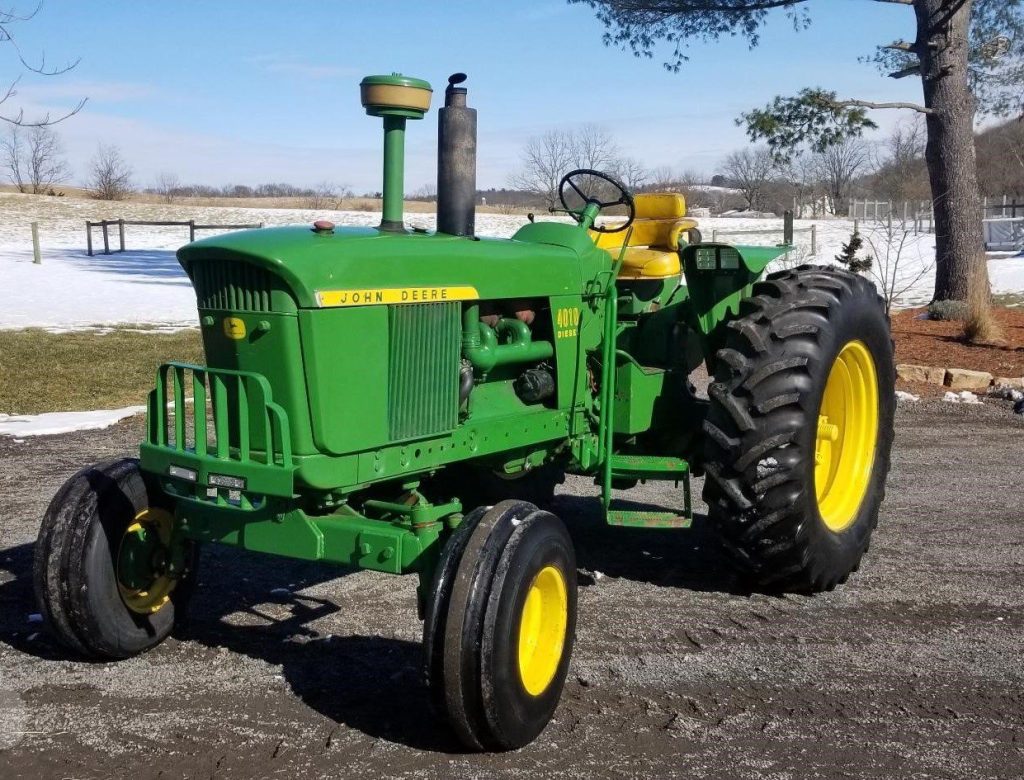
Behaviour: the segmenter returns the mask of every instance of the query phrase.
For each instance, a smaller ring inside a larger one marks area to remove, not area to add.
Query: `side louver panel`
[[[268,312],[273,311],[272,296],[274,281],[272,275],[261,268],[245,263],[226,260],[204,260],[193,265],[193,281],[196,291],[199,309],[215,309],[233,311]]]
[[[389,313],[390,334],[389,429],[391,440],[398,440],[434,434],[455,428],[458,420],[458,380],[460,345],[460,303],[437,303],[391,306]]]

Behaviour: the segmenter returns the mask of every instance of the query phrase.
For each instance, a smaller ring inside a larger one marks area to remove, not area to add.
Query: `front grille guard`
[[[272,400],[270,384],[264,376],[251,372],[211,368],[182,363],[167,363],[158,368],[156,385],[149,395],[146,442],[141,447],[142,468],[159,476],[166,489],[178,498],[244,510],[255,510],[264,507],[267,496],[290,497],[294,495],[294,466],[288,417],[283,408]]]

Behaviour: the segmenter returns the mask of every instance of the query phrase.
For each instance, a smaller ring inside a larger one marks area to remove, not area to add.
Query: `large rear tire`
[[[38,607],[48,628],[62,644],[82,655],[103,660],[123,659],[145,651],[165,640],[184,611],[193,586],[198,549],[193,543],[184,542],[183,570],[171,576],[168,567],[173,556],[169,546],[174,518],[160,490],[140,471],[137,459],[124,459],[87,467],[69,479],[51,502],[44,517],[34,551],[34,585]]]
[[[776,591],[816,592],[833,589],[858,568],[877,522],[890,464],[895,404],[893,351],[887,315],[874,287],[868,280],[838,269],[810,266],[773,275],[757,285],[728,329],[725,347],[716,354],[709,412],[705,422],[705,496],[713,526],[760,588]]]

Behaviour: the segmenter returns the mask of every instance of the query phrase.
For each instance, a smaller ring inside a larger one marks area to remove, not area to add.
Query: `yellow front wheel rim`
[[[149,507],[139,512],[125,530],[121,539],[117,556],[116,576],[118,588],[122,600],[131,611],[144,615],[156,613],[168,603],[177,580],[168,573],[168,554],[174,522],[173,517],[167,510]]]
[[[862,341],[854,340],[847,343],[839,353],[830,371],[822,399],[818,420],[815,455],[815,487],[819,514],[828,529],[838,534],[853,524],[869,487],[874,464],[879,422],[879,398],[876,366],[871,353]]]
[[[522,611],[520,619],[518,649],[518,666],[521,681],[526,691],[533,696],[538,696],[546,690],[556,675],[563,654],[568,620],[568,605],[567,588],[564,576],[558,568],[548,565],[539,571],[531,583]]]

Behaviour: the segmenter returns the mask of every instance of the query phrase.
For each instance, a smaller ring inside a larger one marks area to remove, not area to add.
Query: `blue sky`
[[[913,12],[905,6],[859,0],[813,0],[813,27],[798,33],[779,15],[753,52],[740,39],[693,47],[691,62],[677,75],[665,71],[658,60],[645,60],[601,43],[602,29],[591,9],[559,0],[415,2],[321,2],[245,0],[154,2],[138,0],[46,0],[36,19],[12,29],[27,58],[45,51],[48,63],[82,58],[75,70],[56,78],[24,77],[18,98],[31,110],[73,105],[79,96],[90,98],[83,112],[58,126],[70,163],[80,179],[99,142],[117,144],[136,171],[136,184],[147,187],[160,171],[175,171],[183,181],[217,184],[286,181],[304,185],[327,180],[363,191],[379,189],[379,121],[365,116],[358,102],[358,81],[366,74],[397,71],[431,81],[437,106],[449,72],[468,72],[471,104],[479,109],[479,186],[504,187],[529,136],[591,122],[607,128],[625,152],[651,167],[663,165],[713,172],[723,156],[747,141],[733,120],[740,112],[768,101],[773,95],[818,85],[860,98],[920,100],[920,83],[911,78],[896,82],[857,62],[874,45],[912,34]],[[410,125],[406,189],[412,191],[435,178],[436,112]],[[9,46],[0,45],[0,76],[17,73],[17,63]],[[876,117],[886,128],[900,117],[889,111]]]

